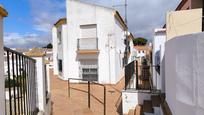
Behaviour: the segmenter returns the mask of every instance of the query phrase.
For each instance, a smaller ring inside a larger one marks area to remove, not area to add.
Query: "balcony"
[[[98,46],[98,38],[79,38],[77,41],[77,53],[82,54],[95,54],[99,53]]]

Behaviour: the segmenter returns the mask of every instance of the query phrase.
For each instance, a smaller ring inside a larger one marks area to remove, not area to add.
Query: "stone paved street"
[[[53,112],[52,110],[53,115],[103,115],[103,88],[99,86],[91,84],[91,95],[92,93],[91,100],[91,109],[88,108],[88,102],[87,88],[88,90],[87,84],[71,84],[71,95],[69,99],[68,96],[68,85],[67,81],[60,80],[60,79],[53,75],[52,70],[51,73],[51,80],[52,106]],[[121,109],[121,91],[124,85],[124,79],[123,79],[116,85],[106,85],[106,89],[107,98],[106,103],[107,101],[106,109],[107,107],[107,114],[105,115],[120,115]]]

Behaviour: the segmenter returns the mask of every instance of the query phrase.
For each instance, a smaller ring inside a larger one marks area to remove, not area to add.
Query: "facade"
[[[164,60],[165,45],[166,39],[166,29],[155,29],[154,34],[153,43],[152,60],[152,65],[161,67],[159,69],[153,68],[153,81],[154,87],[158,88],[157,89],[162,91],[163,93],[165,88],[164,79],[165,79],[164,76],[165,76],[164,69],[165,71]]]
[[[188,10],[176,11],[168,12],[166,18],[166,20],[167,40],[169,40],[177,36],[189,34],[193,33],[202,32],[202,10],[201,8],[199,9],[194,9]]]
[[[107,84],[114,84],[118,82],[123,76],[124,58],[124,53],[127,49],[131,53],[132,46],[127,48],[126,49],[125,42],[128,42],[131,46],[133,37],[131,33],[126,41],[125,38],[125,31],[127,27],[118,12],[113,9],[93,4],[86,3],[76,0],[67,0],[67,17],[58,21],[55,25],[52,30],[53,36],[53,54],[54,74],[59,76],[61,79],[66,80],[69,78],[87,79]],[[130,53],[128,53],[129,57],[131,57]],[[131,61],[131,59],[128,60]]]
[[[166,17],[166,28],[167,40],[169,40],[177,36],[189,34],[193,33],[202,32],[202,0],[182,0],[182,1],[176,9],[176,11],[167,12]]]
[[[203,88],[204,80],[203,73],[204,63],[203,59],[204,55],[200,52],[204,51],[204,41],[203,36],[204,38],[204,33],[202,32],[203,33],[198,33],[181,36],[177,36],[177,37],[166,42],[165,53],[165,86],[166,100],[171,110],[173,115],[203,115],[204,111],[204,92],[203,94],[204,86]]]
[[[144,111],[140,114],[150,115],[148,114],[155,115],[189,115],[202,115],[204,110],[202,101],[203,102],[201,90],[203,89],[202,85],[202,73],[199,69],[203,68],[201,57],[203,55],[199,53],[203,48],[203,40],[200,38],[203,38],[202,27],[202,0],[183,0],[176,9],[176,11],[167,12],[166,21],[166,29],[156,29],[154,33],[152,59],[153,65],[152,67],[150,66],[137,67],[138,62],[134,63],[128,67],[135,68],[131,71],[127,71],[127,76],[124,76],[127,78],[124,91],[122,91],[123,114],[129,114],[133,111]],[[150,74],[147,81],[150,85],[149,90],[143,89],[141,91],[140,82],[141,76],[138,74],[142,73],[145,68],[149,69]],[[163,92],[166,96],[166,99],[163,95]],[[155,102],[155,96],[158,96]],[[133,74],[135,71],[136,75]]]
[[[151,59],[152,55],[151,57],[152,47],[150,45],[146,45],[144,46],[134,46],[134,49],[136,49],[137,57],[140,61],[143,57],[144,58],[147,59],[150,63],[152,60]]]

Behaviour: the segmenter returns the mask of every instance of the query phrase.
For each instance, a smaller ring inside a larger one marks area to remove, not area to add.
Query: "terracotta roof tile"
[[[41,48],[34,48],[29,51],[24,54],[28,56],[31,57],[40,57],[45,56],[45,51]]]

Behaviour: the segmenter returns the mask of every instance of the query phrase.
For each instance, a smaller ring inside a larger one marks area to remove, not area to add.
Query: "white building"
[[[129,35],[128,42],[132,47],[126,47],[124,43],[125,39],[125,31],[127,27],[120,15],[116,10],[109,8],[93,4],[86,3],[76,0],[67,0],[67,17],[58,21],[55,25],[52,30],[53,38],[53,54],[54,74],[59,76],[61,79],[66,80],[70,78],[90,79],[102,83],[114,84],[118,82],[123,76],[123,66],[124,68],[123,60],[125,49],[129,52],[133,48],[132,38],[133,38],[132,34]],[[132,55],[128,52],[129,56]],[[131,61],[131,59],[128,60]]]
[[[164,70],[164,53],[165,49],[166,35],[166,29],[155,29],[153,41],[153,45],[152,58],[152,62],[154,66],[159,66],[159,68],[154,67],[153,70],[153,81],[154,87],[158,89],[158,90],[162,90],[163,93],[164,91],[164,73],[165,75]]]
[[[203,94],[204,86],[204,76],[203,78],[204,70],[203,72],[204,66],[204,59],[203,61],[204,54],[202,53],[204,50],[204,38],[203,40],[204,33],[196,33],[187,35],[179,36],[178,36],[166,42],[165,51],[165,84],[166,100],[168,104],[173,115],[203,115],[204,111],[204,92]]]

